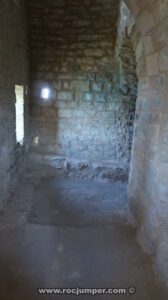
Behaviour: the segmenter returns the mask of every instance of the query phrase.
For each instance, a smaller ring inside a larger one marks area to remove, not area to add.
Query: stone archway
[[[168,104],[167,99],[168,91],[167,87],[168,77],[168,46],[167,29],[168,23],[167,19],[168,13],[168,3],[164,0],[158,1],[154,0],[137,1],[125,0],[126,4],[132,13],[135,19],[137,28],[141,34],[141,39],[136,50],[137,72],[139,81],[138,88],[138,96],[136,108],[136,118],[134,132],[131,166],[128,195],[130,206],[131,214],[134,218],[138,226],[138,234],[140,242],[144,249],[154,254],[156,266],[162,278],[167,282],[168,274],[166,267],[168,263],[168,238],[167,234],[168,222],[168,190],[167,186],[168,170],[168,160],[167,156],[168,142]]]

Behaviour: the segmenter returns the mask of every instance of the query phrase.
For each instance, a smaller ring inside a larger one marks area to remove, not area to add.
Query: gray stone
[[[59,100],[72,101],[73,99],[73,93],[69,92],[59,92],[57,98]]]
[[[95,100],[97,101],[101,101],[100,102],[102,101],[103,103],[106,99],[105,100],[105,95],[102,93],[97,93],[95,96]]]
[[[160,51],[159,56],[159,67],[161,71],[167,71],[168,69],[168,48],[164,48],[164,49]]]
[[[94,82],[92,85],[92,87],[93,91],[100,92],[102,88],[102,82],[97,83],[99,82]]]
[[[84,101],[92,101],[93,97],[94,96],[90,93],[83,93],[83,97],[82,97]]]

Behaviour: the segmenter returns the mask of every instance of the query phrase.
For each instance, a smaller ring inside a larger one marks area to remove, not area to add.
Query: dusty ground
[[[45,169],[27,171],[22,181],[17,189],[11,196],[8,203],[0,214],[0,300],[19,300],[24,299],[28,300],[43,299],[111,299],[162,300],[166,299],[157,283],[157,279],[154,274],[151,259],[146,255],[142,253],[135,239],[135,231],[127,223],[126,183],[104,183],[89,181],[83,181],[77,178],[65,178],[65,174],[61,170]],[[136,286],[136,294],[132,296],[125,295],[109,296],[94,296],[83,295],[79,297],[74,296],[50,296],[38,295],[37,288],[79,287],[92,288],[127,288],[131,286]]]

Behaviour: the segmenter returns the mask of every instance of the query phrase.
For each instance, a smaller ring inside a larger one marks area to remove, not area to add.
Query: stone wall
[[[39,136],[39,144],[34,147],[36,151],[46,152],[82,161],[102,162],[109,162],[118,167],[129,167],[132,138],[132,128],[134,116],[135,98],[135,90],[131,89],[130,82],[123,82],[124,76],[121,76],[121,67],[125,65],[123,56],[123,65],[115,56],[115,48],[117,36],[117,28],[119,13],[119,2],[114,0],[90,0],[46,1],[39,0],[28,2],[29,11],[31,66],[31,92],[32,139]],[[40,99],[41,88],[46,86],[51,89],[51,97],[48,101]],[[128,64],[124,72],[128,72]]]
[[[167,286],[168,274],[167,268],[168,262],[168,187],[167,183],[168,173],[168,163],[167,154],[168,146],[167,142],[168,138],[168,46],[167,30],[168,24],[168,2],[163,0],[147,0],[143,1],[135,0],[124,0],[135,18],[136,27],[141,36],[136,52],[137,69],[137,73],[139,81],[134,134],[132,155],[128,197],[132,214],[137,223],[138,229],[138,237],[143,249],[153,255],[156,269]]]
[[[121,94],[127,96],[129,100],[128,117],[126,126],[128,134],[128,139],[129,155],[131,156],[134,125],[136,105],[137,95],[138,91],[137,90],[138,86],[137,69],[136,57],[135,55],[140,38],[140,35],[136,28],[135,24],[135,20],[126,5],[121,0],[120,9],[120,14],[118,26],[118,33],[116,47],[116,58],[119,62],[120,66],[120,90]],[[132,158],[130,157],[129,161]]]
[[[27,45],[25,17],[25,12],[24,1],[2,0],[0,2],[0,79],[0,122],[1,126],[0,135],[0,207],[2,206],[7,196],[9,191],[17,181],[23,169],[25,149],[27,144],[28,130],[28,96],[25,92],[25,146],[22,147],[16,144],[15,121],[15,85],[23,85],[26,87],[28,82],[27,78],[28,64]]]

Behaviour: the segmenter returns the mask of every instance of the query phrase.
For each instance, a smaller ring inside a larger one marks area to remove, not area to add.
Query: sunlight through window
[[[24,142],[24,88],[23,86],[15,85],[15,89],[16,101],[15,105],[16,117],[16,142],[21,144],[22,146]]]
[[[44,99],[49,99],[50,95],[50,91],[49,88],[43,88],[41,91],[41,98]]]

